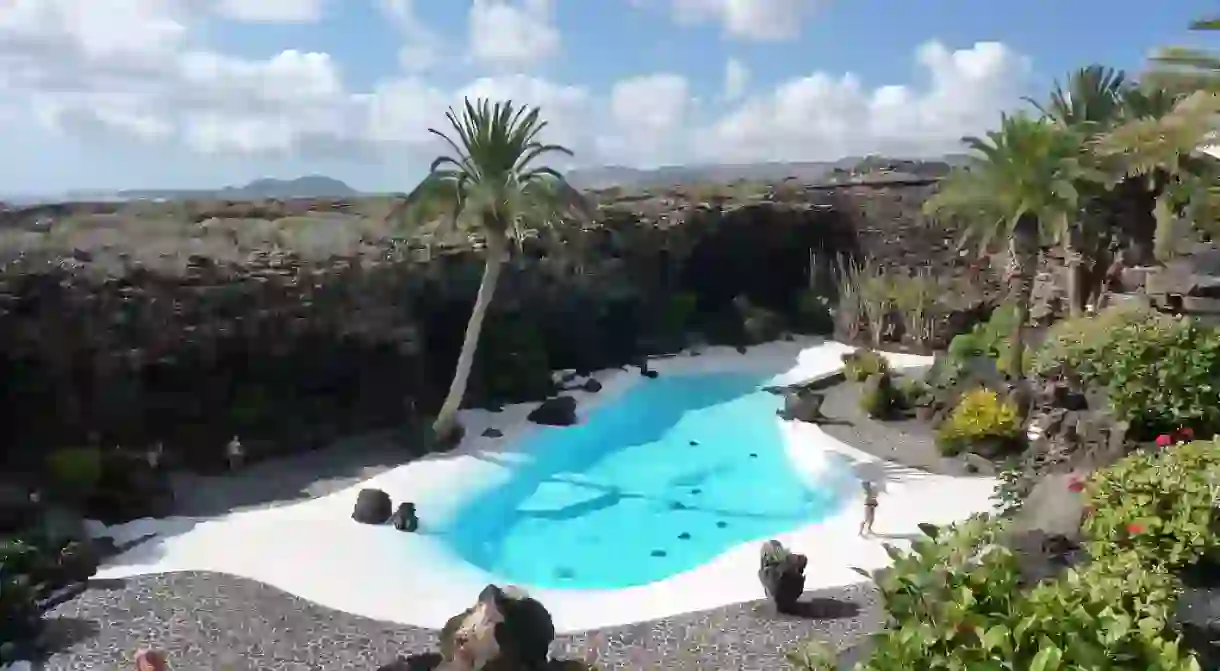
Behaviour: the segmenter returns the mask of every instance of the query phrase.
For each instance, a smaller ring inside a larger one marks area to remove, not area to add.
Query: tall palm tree
[[[1148,185],[1146,198],[1150,198],[1155,221],[1154,249],[1158,259],[1167,260],[1174,252],[1173,227],[1178,216],[1183,213],[1198,226],[1216,232],[1216,217],[1220,203],[1217,187],[1220,168],[1215,158],[1201,151],[1202,147],[1216,143],[1217,120],[1220,116],[1220,95],[1207,90],[1200,90],[1188,95],[1176,96],[1164,91],[1157,93],[1138,92],[1131,95],[1128,118],[1113,129],[1094,138],[1090,143],[1092,152],[1120,189],[1127,184],[1136,185],[1141,181]]]
[[[541,119],[539,107],[515,106],[511,101],[492,103],[484,98],[474,102],[467,99],[460,114],[451,107],[445,115],[452,129],[450,134],[432,128],[428,131],[442,139],[453,152],[435,159],[426,178],[408,195],[399,213],[405,223],[436,212],[439,206],[447,212],[446,223],[480,234],[485,244],[485,267],[448,393],[432,427],[436,438],[445,443],[453,438],[458,428],[456,417],[463,400],[479,341],[481,329],[513,238],[520,241],[530,228],[549,225],[569,216],[591,216],[591,204],[565,180],[561,173],[550,167],[533,165],[537,160],[549,154],[573,155],[571,151],[561,145],[540,143],[539,136],[548,124]]]
[[[985,251],[1001,238],[1007,242],[1009,299],[1016,309],[1016,321],[1011,337],[1011,357],[1006,370],[1016,377],[1024,372],[1024,339],[1039,251],[1043,238],[1060,236],[1067,228],[1067,221],[1077,213],[1080,197],[1077,183],[1092,178],[1079,134],[1048,121],[1020,114],[1002,116],[1000,128],[982,137],[968,137],[963,140],[971,152],[967,165],[951,174],[942,185],[941,190],[924,205],[926,214],[949,214],[965,220],[967,224],[965,242],[974,238]]]
[[[1044,117],[1068,130],[1090,137],[1110,128],[1122,118],[1124,96],[1129,84],[1123,71],[1095,64],[1074,71],[1067,77],[1066,86],[1057,80],[1046,105],[1027,98]],[[1092,278],[1098,278],[1097,267],[1102,265],[1111,232],[1111,217],[1106,206],[1108,202],[1103,184],[1096,181],[1084,181],[1076,185],[1081,197],[1080,216],[1067,219],[1067,230],[1061,232],[1064,255],[1068,268],[1068,301],[1071,314],[1076,317],[1083,312],[1086,298],[1084,271]]]

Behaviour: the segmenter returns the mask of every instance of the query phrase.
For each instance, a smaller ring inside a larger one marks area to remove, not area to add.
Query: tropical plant
[[[1017,669],[1035,671],[1078,669],[1145,669],[1161,671],[1197,671],[1200,667],[1193,654],[1183,648],[1173,626],[1172,611],[1177,591],[1174,576],[1158,567],[1144,565],[1139,554],[1127,550],[1099,556],[1083,567],[1067,569],[1062,575],[1026,588],[1022,585],[1021,560],[1005,543],[1008,525],[980,515],[963,522],[946,528],[921,527],[928,536],[914,540],[909,551],[885,547],[894,564],[873,573],[856,570],[877,583],[888,618],[882,630],[873,636],[870,653],[855,667],[861,671],[907,671],[911,669]],[[820,655],[803,669],[834,669]]]
[[[1216,115],[1220,113],[1220,95],[1202,90],[1185,96],[1176,96],[1167,91],[1133,89],[1125,95],[1125,115],[1122,123],[1090,140],[1090,148],[1109,182],[1121,196],[1129,217],[1146,216],[1150,206],[1155,224],[1153,249],[1155,257],[1163,261],[1172,257],[1175,248],[1174,227],[1178,217],[1183,216],[1202,229],[1217,232],[1215,224],[1220,213],[1220,191],[1217,187],[1217,178],[1220,174],[1220,161],[1201,149],[1212,142],[1216,127]]]
[[[936,309],[941,287],[937,279],[928,268],[921,268],[911,277],[894,282],[892,287],[893,301],[902,318],[904,330],[914,343],[920,346],[930,345],[935,337],[938,316]]]
[[[1147,307],[1136,304],[1120,304],[1103,310],[1093,316],[1083,316],[1060,321],[1051,326],[1041,347],[1036,351],[1031,367],[1032,373],[1042,376],[1066,374],[1091,382],[1100,381],[1108,368],[1118,338],[1128,333],[1124,330],[1128,325],[1152,322],[1165,322],[1173,318]]]
[[[853,382],[862,382],[873,375],[882,374],[889,374],[891,370],[887,359],[876,350],[863,348],[841,355],[841,359],[844,365],[844,374],[846,379]]]
[[[1020,436],[1021,424],[1017,406],[1013,403],[1000,397],[997,392],[980,386],[965,393],[946,419],[937,430],[936,441],[941,452],[948,456],[956,455],[983,441],[997,441],[1007,444],[1016,440]]]
[[[1220,444],[1214,441],[1199,441],[1138,452],[1091,476],[1081,489],[1090,513],[1084,525],[1089,551],[1097,557],[1131,550],[1140,556],[1144,564],[1174,570],[1189,566],[1209,554],[1214,560],[1220,558],[1220,511],[1215,507],[1220,491]]]
[[[449,390],[433,425],[433,434],[443,442],[454,436],[458,428],[456,414],[462,402],[478,345],[482,325],[513,238],[520,241],[531,228],[555,224],[567,216],[591,215],[589,202],[565,181],[560,171],[533,163],[548,154],[572,155],[570,150],[560,145],[540,143],[539,136],[548,124],[540,117],[540,108],[514,105],[511,101],[493,103],[484,99],[473,102],[467,99],[460,114],[451,107],[446,114],[453,136],[432,128],[428,131],[443,140],[453,152],[435,159],[426,178],[410,193],[397,213],[405,224],[443,211],[444,223],[481,234],[485,247],[485,267]]]
[[[963,219],[967,225],[964,242],[975,238],[985,252],[998,239],[1007,239],[1009,299],[1017,311],[1012,337],[1011,359],[1008,370],[1023,371],[1024,331],[1028,317],[1039,248],[1044,237],[1061,238],[1079,209],[1080,195],[1077,185],[1083,180],[1096,178],[1083,151],[1083,139],[1079,133],[1067,128],[1022,114],[1002,116],[1000,127],[982,138],[970,137],[963,139],[971,151],[968,165],[951,173],[935,196],[925,203],[924,212],[930,214],[946,214]]]
[[[1118,418],[1130,422],[1135,436],[1150,437],[1185,426],[1201,431],[1220,432],[1220,369],[1220,329],[1200,325],[1191,319],[1171,319],[1137,322],[1115,329],[1112,345],[1106,349],[1104,363],[1095,366],[1096,377],[1090,381],[1105,385],[1111,406]]]
[[[1063,83],[1057,82],[1045,104],[1027,98],[1047,119],[1084,137],[1091,137],[1110,128],[1122,118],[1124,113],[1124,97],[1129,85],[1124,72],[1100,65],[1091,65],[1072,72]],[[1104,276],[1094,271],[1099,266],[1108,264],[1105,258],[1112,235],[1110,210],[1107,206],[1113,199],[1108,197],[1102,181],[1082,180],[1075,185],[1081,195],[1079,216],[1068,220],[1061,239],[1068,268],[1068,302],[1071,316],[1079,316],[1083,311],[1087,295],[1098,287],[1085,287],[1086,275],[1098,284]]]

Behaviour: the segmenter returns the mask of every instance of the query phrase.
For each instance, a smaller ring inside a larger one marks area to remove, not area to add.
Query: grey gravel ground
[[[912,419],[879,421],[869,417],[858,407],[861,383],[843,382],[823,389],[825,396],[821,411],[833,421],[819,425],[828,435],[863,452],[900,465],[943,475],[962,476],[970,475],[961,461],[942,457],[937,449],[933,429],[925,423]]]
[[[218,573],[186,572],[138,577],[93,587],[77,598],[50,611],[49,619],[64,640],[44,668],[50,671],[95,671],[132,668],[132,654],[140,647],[154,646],[167,651],[174,671],[370,671],[397,658],[436,650],[435,631],[372,620],[322,607],[255,581]],[[649,622],[558,637],[552,649],[557,656],[596,662],[600,669],[648,669],[716,671],[770,671],[793,668],[784,660],[784,652],[811,638],[826,641],[842,648],[855,644],[877,627],[882,617],[874,588],[863,584],[805,594],[806,612],[802,617],[777,615],[767,603],[753,602]]]

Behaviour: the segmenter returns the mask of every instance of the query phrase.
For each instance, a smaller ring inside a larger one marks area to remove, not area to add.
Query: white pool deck
[[[506,407],[502,412],[463,411],[467,440],[454,452],[413,461],[334,494],[299,503],[208,518],[140,520],[105,531],[120,541],[156,532],[159,536],[108,562],[97,574],[98,579],[177,571],[217,571],[260,581],[325,606],[371,618],[438,629],[453,615],[468,607],[485,584],[505,582],[461,560],[428,532],[475,490],[502,481],[527,454],[513,453],[514,440],[533,427],[524,418],[535,404]],[[879,568],[889,562],[882,543],[904,544],[920,522],[947,523],[989,509],[994,479],[944,477],[904,468],[884,468],[876,459],[834,440],[813,424],[777,420],[782,426],[789,458],[797,471],[812,478],[833,459],[846,459],[862,469],[889,473],[877,514],[875,538],[857,536],[861,507],[858,496],[829,519],[775,538],[809,557],[807,590],[848,585],[862,580],[850,567]],[[762,598],[757,573],[759,538],[730,549],[712,562],[656,583],[620,590],[552,590],[525,588],[549,608],[559,632],[573,632],[637,622]],[[832,342],[804,340],[761,345],[743,354],[728,348],[710,348],[698,356],[681,355],[651,362],[660,374],[787,369],[775,383],[795,382],[830,374],[841,368],[840,355],[852,348]],[[390,527],[355,524],[349,517],[359,488],[380,487],[396,502],[414,501],[423,524],[420,534],[401,533]],[[634,385],[649,382],[633,368],[596,373],[605,388],[598,394],[574,392],[584,413]],[[887,355],[896,367],[927,365],[931,358],[898,354]],[[494,440],[479,435],[493,425],[505,434]]]

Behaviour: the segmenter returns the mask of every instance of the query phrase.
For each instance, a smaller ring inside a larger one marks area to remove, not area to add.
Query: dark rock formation
[[[414,504],[409,502],[405,502],[400,504],[391,517],[390,521],[394,528],[400,531],[409,532],[414,532],[418,530],[419,526],[419,520],[416,514],[416,509]]]
[[[1206,671],[1215,671],[1220,668],[1220,565],[1205,559],[1181,572],[1183,587],[1174,609],[1174,619],[1182,633],[1183,645],[1196,653],[1201,667]]]
[[[602,383],[596,379],[590,378],[581,385],[582,390],[589,393],[596,393],[601,391],[603,387]]]
[[[779,541],[771,540],[762,545],[758,575],[767,597],[774,603],[779,613],[795,613],[797,602],[804,590],[805,580],[804,572],[808,562],[806,555],[789,552]]]
[[[791,389],[784,392],[784,407],[776,413],[787,421],[800,421],[814,423],[819,423],[827,419],[821,410],[825,397],[824,393],[815,391],[799,389]]]
[[[503,432],[500,430],[493,427],[489,427],[483,431],[481,435],[484,437],[494,438],[498,438],[503,436]]]
[[[543,605],[517,588],[488,585],[479,596],[475,605],[450,619],[440,631],[440,653],[444,662],[452,662],[460,657],[466,660],[474,660],[474,668],[482,668],[491,671],[516,671],[524,669],[546,669],[549,664],[549,648],[555,637],[555,628],[550,614]]]
[[[568,426],[578,423],[577,411],[577,402],[575,398],[568,396],[559,396],[544,401],[536,408],[528,414],[527,419],[533,423],[552,426]]]
[[[378,489],[367,488],[360,491],[352,513],[352,519],[363,524],[379,525],[386,523],[394,513],[390,496],[385,492]]]

